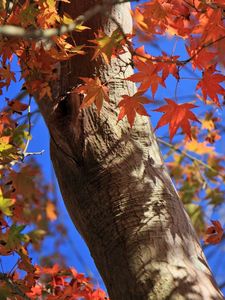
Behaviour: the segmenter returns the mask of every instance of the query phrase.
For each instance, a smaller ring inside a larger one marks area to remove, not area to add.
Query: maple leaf
[[[167,77],[171,74],[172,75],[177,79],[179,79],[179,72],[177,66],[177,58],[178,60],[179,56],[169,56],[164,52],[162,52],[163,56],[158,56],[157,59],[162,60],[162,62],[158,62],[157,65],[157,71],[162,71],[162,77],[163,83]]]
[[[222,227],[220,222],[215,220],[216,221],[212,220],[211,219],[211,223],[214,225],[208,227],[206,231],[206,234],[209,236],[205,239],[205,243],[208,244],[216,244],[220,242],[223,236],[223,233],[224,231]]]
[[[108,89],[107,85],[102,84],[99,78],[98,77],[94,78],[95,79],[91,78],[80,77],[85,83],[86,84],[77,87],[74,91],[77,93],[85,95],[82,103],[80,107],[81,109],[89,107],[92,103],[95,103],[98,113],[100,113],[103,103],[104,99],[109,102]]]
[[[201,43],[205,44],[209,42],[213,42],[217,40],[225,35],[225,29],[223,21],[223,18],[222,13],[223,15],[222,9],[215,9],[208,6],[205,13],[200,15],[199,19],[198,20],[199,24],[194,28],[193,33],[196,34],[201,34]]]
[[[1,255],[9,255],[11,252],[16,251],[23,251],[24,247],[22,245],[23,242],[27,242],[29,239],[29,237],[25,234],[22,233],[25,227],[25,225],[19,225],[13,224],[5,231],[7,232],[0,232],[0,239],[5,242],[0,244],[0,251]]]
[[[165,84],[161,77],[158,76],[157,71],[157,64],[153,64],[152,62],[148,61],[149,62],[144,62],[140,60],[136,62],[136,67],[140,71],[128,77],[127,79],[133,82],[140,82],[141,84],[139,88],[137,89],[140,91],[145,91],[149,88],[151,87],[153,98],[158,88],[159,84],[165,87]]]
[[[135,21],[137,28],[138,28],[148,36],[154,34],[160,34],[164,32],[165,28],[165,23],[167,23],[166,19],[167,15],[166,9],[161,4],[158,0],[153,0],[155,1],[148,2],[145,4],[141,5],[141,8],[137,7],[134,11],[133,14],[133,18]]]
[[[191,61],[194,69],[197,67],[198,68],[201,70],[206,69],[213,65],[214,63],[215,58],[217,54],[216,52],[211,52],[206,49],[202,48],[202,46],[197,46],[196,44],[196,40],[191,40],[190,47],[186,46],[186,49],[190,57],[192,57]]]
[[[20,102],[22,101],[15,99],[13,100],[8,102],[8,104],[11,108],[13,111],[14,112],[19,113],[17,114],[22,114],[20,113],[28,108],[28,105],[23,103]]]
[[[164,114],[160,119],[156,126],[155,130],[167,124],[169,124],[169,133],[170,139],[171,141],[180,126],[185,134],[191,139],[191,129],[190,125],[189,120],[200,122],[197,118],[194,113],[189,110],[197,107],[197,106],[190,103],[181,104],[177,104],[177,103],[170,99],[166,98],[165,100],[169,104],[159,107],[160,108],[153,110],[159,112],[163,112]]]
[[[120,112],[118,117],[118,121],[119,121],[124,118],[125,114],[131,127],[133,126],[136,114],[136,113],[140,114],[138,115],[149,116],[143,105],[151,103],[153,101],[148,100],[147,98],[143,96],[143,93],[138,92],[131,96],[126,95],[122,96],[123,100],[120,101],[118,105],[120,108]]]
[[[84,55],[85,53],[86,52],[82,50],[84,47],[84,45],[82,45],[74,46],[66,41],[67,39],[67,35],[61,35],[59,38],[58,36],[52,37],[52,41],[56,44],[50,47],[49,48],[49,44],[46,48],[46,53],[53,59],[59,61],[67,60],[73,56],[76,55]],[[49,57],[47,57],[46,61],[48,64],[48,70],[50,65],[49,61]],[[44,57],[45,53],[44,52],[41,58],[40,56],[41,61],[44,61]]]
[[[217,94],[225,95],[225,90],[219,83],[224,81],[225,80],[225,76],[221,74],[215,73],[217,74],[212,74],[216,71],[215,66],[208,68],[207,70],[203,72],[203,76],[201,80],[198,83],[196,87],[196,90],[200,88],[201,88],[204,99],[205,100],[207,100],[207,96],[209,96],[213,101],[216,105],[220,106],[219,99]]]
[[[125,52],[124,46],[126,43],[125,37],[124,36],[121,32],[119,28],[115,29],[111,35],[111,36],[106,35],[103,31],[99,31],[97,35],[95,40],[89,40],[93,43],[97,45],[93,48],[95,48],[95,52],[92,58],[92,60],[97,58],[100,54],[108,65],[110,61],[112,56],[118,56],[118,54],[121,54]]]
[[[3,66],[3,68],[0,68],[0,80],[3,81],[3,80],[5,81],[4,84],[6,87],[7,88],[8,88],[11,82],[12,79],[15,83],[16,82],[15,73],[10,70],[10,64],[6,65],[8,66]]]

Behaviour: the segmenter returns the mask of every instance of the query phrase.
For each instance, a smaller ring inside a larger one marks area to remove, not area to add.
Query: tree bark
[[[86,242],[107,288],[111,300],[184,299],[211,299],[218,300],[223,298],[215,283],[195,233],[164,164],[152,129],[147,117],[137,117],[132,130],[126,121],[117,122],[118,112],[117,104],[125,93],[131,95],[136,91],[134,84],[123,80],[134,72],[128,64],[130,59],[130,53],[121,54],[121,59],[114,59],[108,67],[100,60],[90,62],[91,50],[85,57],[78,56],[60,65],[60,79],[54,86],[54,101],[40,101],[39,105],[51,135],[51,157],[66,206],[73,221]],[[80,96],[69,92],[80,83],[79,77],[92,77],[99,75],[103,81],[107,82],[110,90],[110,103],[105,103],[99,116],[93,108],[80,111],[79,107],[82,100]],[[80,34],[75,35],[76,43],[87,44],[87,40],[95,38],[93,32],[103,28],[109,34],[117,27],[112,19],[97,15],[87,24],[93,29]],[[108,7],[108,11],[121,25],[125,32],[132,32],[132,21],[129,11],[130,7],[128,3]],[[74,0],[69,5],[64,3],[61,9],[74,17],[100,2],[93,0]]]

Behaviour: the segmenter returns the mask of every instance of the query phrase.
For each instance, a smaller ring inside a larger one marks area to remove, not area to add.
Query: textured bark
[[[126,121],[117,123],[118,110],[117,105],[123,94],[134,94],[135,86],[122,80],[134,71],[123,62],[130,60],[130,54],[122,54],[122,60],[114,60],[110,66],[106,66],[100,61],[92,61],[87,57],[77,57],[60,65],[60,81],[54,87],[55,101],[39,102],[40,107],[51,135],[51,156],[64,200],[71,217],[87,244],[106,285],[111,300],[184,299],[211,299],[218,300],[223,298],[214,281],[193,228],[164,165],[155,137],[147,117],[137,117],[134,128],[130,129]],[[109,82],[110,94],[110,103],[105,103],[99,117],[93,107],[79,112],[80,96],[66,93],[79,84],[79,77],[93,77],[96,73]],[[131,32],[132,26],[128,3],[111,7],[111,13],[120,23],[126,32]],[[95,4],[94,0],[77,0],[60,8],[67,11],[75,17]],[[102,26],[108,34],[116,28],[115,23],[96,15],[88,24],[96,30]],[[87,39],[93,39],[93,29],[75,37],[78,44],[87,43]]]

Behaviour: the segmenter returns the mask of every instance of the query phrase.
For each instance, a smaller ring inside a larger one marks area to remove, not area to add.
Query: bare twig
[[[27,300],[31,300],[18,286],[14,281],[13,283],[13,280],[9,277],[8,276],[6,273],[0,273],[0,280],[5,281],[8,286],[12,291],[13,293],[22,297],[22,299]]]
[[[219,172],[207,164],[205,163],[201,160],[193,156],[185,151],[182,150],[176,147],[172,144],[165,141],[159,138],[157,138],[157,140],[159,143],[164,145],[185,156],[194,162],[195,162],[203,166],[208,169],[217,173]]]
[[[71,32],[76,29],[77,25],[78,25],[82,24],[90,19],[99,13],[104,12],[111,6],[117,4],[121,4],[127,2],[136,2],[139,0],[105,0],[102,4],[98,4],[92,7],[83,14],[79,16],[71,23],[67,25],[62,25],[58,28],[40,29],[29,29],[29,30],[18,26],[10,25],[4,25],[0,26],[0,35],[4,35],[4,36],[21,38],[30,39],[48,39],[54,36],[61,35]]]
[[[27,113],[28,121],[28,134],[26,143],[23,153],[24,156],[26,156],[27,151],[29,144],[29,143],[31,139],[31,95],[29,96],[28,111],[28,115]]]
[[[191,61],[204,49],[211,46],[216,43],[224,39],[225,39],[225,36],[221,36],[220,38],[216,39],[216,40],[202,45],[202,47],[195,52],[192,56],[185,60],[163,59],[157,58],[147,57],[141,54],[134,51],[133,51],[132,55],[135,56],[146,59],[146,60],[154,62],[159,62],[171,64],[175,64],[178,66],[184,66]]]

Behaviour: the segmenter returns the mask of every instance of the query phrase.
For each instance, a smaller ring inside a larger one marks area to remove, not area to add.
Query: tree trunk
[[[117,105],[123,94],[132,95],[136,91],[133,83],[122,80],[132,74],[133,70],[128,64],[131,55],[127,52],[107,66],[101,61],[90,61],[91,53],[83,57],[78,56],[60,65],[60,79],[54,87],[54,101],[41,101],[39,105],[51,135],[51,157],[65,203],[73,221],[86,242],[107,288],[111,300],[184,299],[211,299],[218,300],[223,298],[215,283],[193,228],[165,167],[153,132],[147,117],[137,117],[132,130],[126,121],[117,122],[118,112]],[[79,77],[92,77],[97,74],[103,81],[107,81],[110,91],[110,103],[105,103],[99,117],[94,108],[79,111],[81,97],[68,92],[80,83]],[[116,27],[115,22],[99,15],[89,21],[90,30],[75,36],[77,44],[87,44],[87,40],[94,39],[93,32],[102,27],[109,35]],[[109,11],[120,24],[125,32],[132,32],[132,23],[128,3],[112,6]],[[69,5],[64,3],[61,9],[74,17],[85,11],[98,2],[94,0],[74,0]]]

